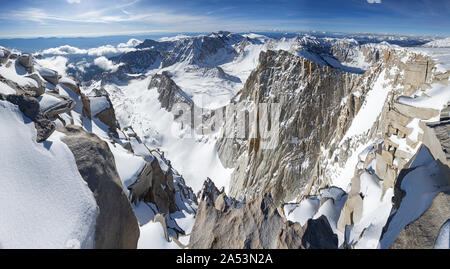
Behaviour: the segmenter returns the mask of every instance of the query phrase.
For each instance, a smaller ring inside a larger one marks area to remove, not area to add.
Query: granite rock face
[[[329,144],[334,139],[341,137],[351,122],[352,117],[356,114],[361,104],[360,97],[349,94],[367,81],[360,80],[360,75],[343,72],[328,66],[324,66],[284,51],[267,51],[260,54],[258,68],[251,73],[243,88],[231,102],[247,110],[245,114],[240,115],[236,113],[226,114],[225,132],[234,132],[233,118],[245,119],[246,129],[241,137],[230,138],[225,135],[217,143],[219,156],[223,165],[236,167],[231,177],[231,185],[230,195],[238,199],[246,198],[251,199],[264,192],[271,193],[276,203],[294,199],[318,172],[316,166],[321,148]],[[345,96],[349,96],[346,102],[341,103]]]
[[[238,209],[234,209],[230,207],[226,207],[222,210],[217,210],[214,206],[208,205],[207,201],[202,201],[199,205],[195,223],[190,238],[189,247],[202,249],[209,248],[265,249],[286,248],[302,248],[301,237],[304,231],[300,224],[287,223],[282,212],[276,208],[270,195],[264,195],[244,205]]]
[[[95,135],[85,131],[80,127],[69,125],[59,131],[67,135],[60,139],[67,145],[74,155],[77,166],[82,178],[86,181],[96,200],[99,208],[99,214],[97,218],[95,236],[95,248],[103,249],[120,248],[136,248],[139,235],[139,226],[128,199],[126,195],[115,165],[114,157],[106,143]]]
[[[432,122],[422,125],[424,130],[423,138],[423,142],[430,150],[433,155],[437,160],[439,166],[441,170],[442,174],[446,175],[447,179],[450,185],[450,123],[450,102],[440,111],[440,119],[436,122]]]

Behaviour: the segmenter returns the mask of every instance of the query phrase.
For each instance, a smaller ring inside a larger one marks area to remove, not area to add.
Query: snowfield
[[[423,47],[436,48],[446,48],[450,47],[450,37],[447,38],[431,41],[423,45]]]
[[[114,85],[104,87],[109,93],[114,106],[118,121],[121,126],[132,126],[139,136],[144,140],[145,144],[152,148],[158,148],[165,153],[165,157],[170,160],[173,166],[185,179],[187,184],[192,187],[195,192],[199,191],[204,181],[208,177],[214,180],[218,186],[224,186],[228,189],[228,183],[232,170],[223,167],[216,153],[214,136],[206,137],[193,137],[188,133],[186,129],[181,130],[179,123],[173,121],[173,114],[167,111],[161,107],[156,89],[147,89],[150,78],[142,80],[136,80],[132,81],[126,86],[121,87],[119,92]]]
[[[0,220],[0,248],[92,248],[96,219],[98,212],[96,202],[92,193],[78,171],[72,153],[64,143],[59,140],[61,133],[56,132],[44,143],[36,143],[36,131],[33,122],[24,116],[16,106],[4,101],[0,101],[0,125],[3,129],[0,133],[0,162],[2,166],[0,178],[0,211],[2,216]]]

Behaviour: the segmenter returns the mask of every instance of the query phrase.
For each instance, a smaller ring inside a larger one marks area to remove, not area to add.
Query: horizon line
[[[278,30],[260,30],[238,31],[219,30],[217,31],[180,31],[158,30],[152,30],[148,31],[143,31],[133,32],[133,31],[121,33],[101,34],[81,34],[55,35],[45,35],[41,36],[31,35],[18,35],[14,36],[6,35],[4,36],[0,35],[0,39],[4,40],[19,39],[35,39],[42,38],[40,39],[63,38],[92,38],[107,37],[130,36],[139,36],[157,34],[202,34],[223,32],[227,32],[239,34],[244,33],[283,33],[290,34],[313,33],[331,34],[364,35],[373,35],[380,36],[384,35],[397,36],[420,37],[439,37],[446,38],[450,36],[446,35],[438,34],[417,34],[395,33],[366,32],[357,32],[335,31],[309,30],[288,31]]]

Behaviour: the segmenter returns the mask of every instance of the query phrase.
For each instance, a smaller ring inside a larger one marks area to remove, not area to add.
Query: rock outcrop
[[[23,54],[18,57],[18,62],[30,72],[34,71],[33,70],[33,56],[30,54]]]
[[[301,238],[304,232],[303,228],[298,224],[288,223],[284,217],[283,212],[276,208],[270,195],[264,195],[244,205],[239,209],[234,209],[227,206],[220,211],[213,206],[209,205],[206,201],[202,201],[199,205],[195,223],[191,235],[189,245],[190,248],[216,248],[259,249],[263,248],[267,249],[282,248],[302,248]]]
[[[60,139],[67,145],[74,155],[79,172],[88,185],[95,197],[99,210],[99,214],[96,221],[95,242],[95,248],[136,248],[139,235],[139,226],[123,187],[115,165],[114,157],[106,143],[95,135],[85,131],[80,127],[69,125],[59,131],[67,135]]]
[[[49,95],[54,97],[60,100],[60,102],[43,110],[42,111],[42,112],[45,116],[51,120],[56,120],[59,114],[67,113],[73,109],[75,105],[75,101],[69,97],[67,96],[60,95],[48,93]]]
[[[37,97],[41,96],[45,91],[45,82],[42,77],[38,74],[36,73],[32,73],[32,74],[25,76],[32,79],[36,82],[37,85],[31,85],[27,87],[24,88],[24,91],[28,94],[32,96]]]
[[[218,248],[257,249],[290,248],[294,249],[305,248],[338,248],[337,236],[333,232],[326,217],[322,216],[315,220],[311,220],[303,227],[299,224],[287,220],[281,208],[277,207],[269,194],[263,195],[249,202],[239,202],[228,197],[222,192],[218,192],[213,183],[207,180],[200,194],[204,200],[200,202],[193,230],[192,230],[189,244],[189,248]]]
[[[137,204],[141,199],[142,201],[155,204],[159,212],[165,214],[173,213],[179,210],[175,202],[175,196],[174,179],[172,173],[163,171],[160,166],[157,158],[154,158],[151,162],[147,162],[145,166],[138,176],[138,179],[132,184],[128,188],[130,191],[131,202]]]
[[[224,207],[240,208],[245,201],[239,201],[227,196],[223,187],[219,190],[211,179],[209,177],[204,181],[202,189],[198,193],[196,198],[200,201],[205,201],[208,205],[215,206],[219,210],[226,208]]]
[[[450,102],[440,111],[440,118],[438,122],[432,122],[422,125],[424,131],[423,138],[423,144],[427,146],[431,153],[436,159],[443,175],[446,175],[447,179],[450,185],[450,122]]]
[[[39,103],[37,99],[33,97],[22,95],[6,95],[8,96],[0,95],[1,99],[8,101],[18,106],[25,116],[29,118],[34,122],[37,133],[36,141],[39,143],[45,141],[55,130],[56,126],[40,109]]]
[[[53,85],[57,85],[61,77],[58,73],[57,71],[42,67],[38,67],[40,68],[37,68],[38,73],[47,81],[53,84]]]
[[[8,50],[4,48],[0,48],[0,64],[2,65],[6,63],[10,57],[11,56],[11,52]]]
[[[91,118],[94,117],[98,118],[101,122],[107,126],[108,130],[113,136],[117,137],[117,130],[120,130],[120,126],[118,122],[116,117],[114,108],[107,92],[103,90],[104,91],[94,89],[94,95],[86,97],[90,100],[85,102],[82,97],[83,106],[89,104],[89,109],[84,109],[85,113],[91,113]]]
[[[176,83],[170,78],[169,73],[165,71],[160,74],[155,74],[152,78],[148,86],[148,89],[151,90],[155,88],[158,92],[158,99],[161,103],[161,107],[169,111],[172,111],[173,106],[178,103],[186,104],[190,107],[193,107],[194,103],[190,97],[176,85]]]

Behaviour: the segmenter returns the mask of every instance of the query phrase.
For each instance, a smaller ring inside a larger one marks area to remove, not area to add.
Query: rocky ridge
[[[140,140],[130,127],[120,128],[117,122],[113,106],[106,92],[100,89],[87,96],[81,92],[78,84],[73,79],[60,76],[56,71],[44,68],[35,63],[31,55],[18,55],[16,59],[11,59],[9,51],[3,49],[8,57],[3,61],[1,68],[10,69],[17,64],[28,70],[22,74],[0,78],[3,84],[16,93],[1,93],[1,99],[17,105],[24,115],[34,121],[37,132],[37,142],[44,142],[55,133],[62,134],[60,139],[67,145],[73,154],[79,172],[88,185],[96,200],[99,210],[95,232],[94,248],[136,248],[140,237],[139,226],[141,219],[137,219],[132,204],[146,203],[154,206],[153,219],[147,220],[161,222],[167,231],[167,241],[171,237],[175,238],[186,233],[176,223],[176,219],[185,214],[195,214],[197,201],[191,189],[187,187],[182,177],[170,166],[170,162],[160,153],[149,150]],[[136,177],[126,178],[120,162],[124,156],[138,160],[142,163],[135,172]],[[141,184],[139,190],[135,187]],[[141,182],[145,182],[143,189]],[[158,215],[163,215],[163,220]]]

